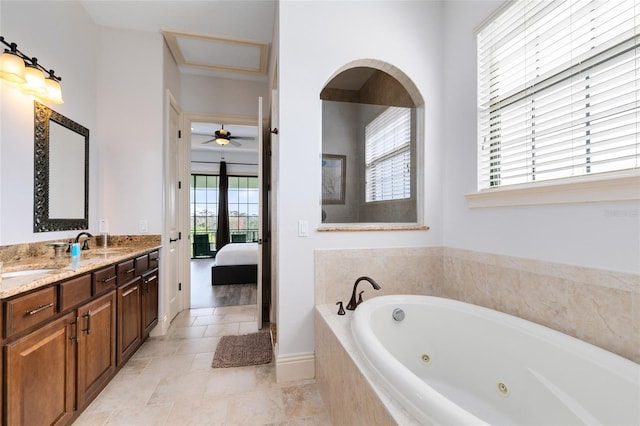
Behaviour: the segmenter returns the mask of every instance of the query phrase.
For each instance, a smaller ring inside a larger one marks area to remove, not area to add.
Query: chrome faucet
[[[82,237],[83,235],[87,237],[84,241],[82,248],[82,250],[89,250],[89,247],[88,242],[90,238],[93,238],[93,235],[91,233],[83,231],[78,234],[75,239],[75,243],[78,243],[81,236]]]
[[[382,288],[371,278],[366,276],[362,276],[355,281],[351,298],[346,308],[348,310],[355,310],[358,304],[362,303],[362,292],[360,292],[360,297],[356,302],[357,287],[360,281],[368,281],[372,286],[375,290],[379,290]]]

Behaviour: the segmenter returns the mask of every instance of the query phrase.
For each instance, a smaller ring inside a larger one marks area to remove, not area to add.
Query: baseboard
[[[166,314],[159,318],[156,326],[151,330],[150,335],[151,336],[153,337],[158,336],[163,336],[167,334],[168,329],[170,325],[170,323]]]
[[[302,353],[304,354],[286,355],[281,355],[276,358],[276,377],[277,383],[281,383],[311,379],[315,378],[315,353]]]

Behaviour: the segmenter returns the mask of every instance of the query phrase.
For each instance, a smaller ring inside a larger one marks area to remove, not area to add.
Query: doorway
[[[226,161],[229,175],[246,176],[254,176],[261,173],[262,149],[257,147],[251,149],[251,141],[241,140],[241,146],[232,146],[217,147],[213,144],[204,142],[214,139],[215,131],[198,131],[198,123],[202,123],[222,127],[234,134],[243,136],[241,129],[233,126],[248,126],[254,128],[257,145],[261,147],[260,118],[198,114],[185,114],[185,128],[191,128],[189,143],[183,147],[189,152],[190,164],[190,173],[215,176],[221,161]],[[191,274],[191,281],[183,287],[187,297],[191,302],[191,308],[209,307],[231,304],[254,304],[261,307],[258,313],[262,310],[262,293],[260,288],[263,284],[261,269],[264,261],[258,260],[258,286],[230,285],[226,287],[211,286],[211,267],[214,261],[213,255],[216,250],[212,237],[208,236],[206,240],[209,244],[209,256],[197,256],[193,259],[189,258]],[[259,232],[246,237],[249,239],[262,242]],[[262,222],[262,212],[258,209],[257,221]],[[195,241],[195,232],[188,242],[192,245]],[[259,184],[258,191],[263,198],[262,188]],[[260,319],[264,318],[262,314],[256,316]],[[212,150],[207,145],[214,145]],[[196,155],[194,149],[200,151]],[[266,319],[268,322],[268,308]]]
[[[248,283],[221,284],[214,281],[212,271],[216,254],[219,248],[216,239],[219,221],[219,197],[220,175],[206,174],[192,172],[190,180],[189,189],[190,209],[190,234],[191,248],[190,252],[191,264],[191,308],[206,308],[257,304],[257,283]],[[228,175],[227,179],[228,183],[227,198],[227,222],[229,227],[230,243],[238,245],[255,246],[258,240],[259,198],[258,176]],[[257,163],[253,164],[243,163],[243,165],[257,167]],[[238,164],[232,163],[226,167],[234,168]],[[194,167],[199,167],[196,159]],[[196,152],[195,158],[199,158]],[[224,253],[228,252],[229,246]]]

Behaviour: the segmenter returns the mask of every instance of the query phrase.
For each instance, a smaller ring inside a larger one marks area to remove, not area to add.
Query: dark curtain
[[[229,220],[228,207],[228,178],[226,168],[226,162],[223,160],[220,164],[219,189],[218,212],[218,225],[216,233],[216,250],[219,251],[222,247],[230,242]]]

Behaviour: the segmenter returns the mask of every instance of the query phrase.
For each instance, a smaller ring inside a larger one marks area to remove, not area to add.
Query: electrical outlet
[[[99,232],[102,233],[108,233],[108,223],[107,219],[100,219],[99,222]]]

